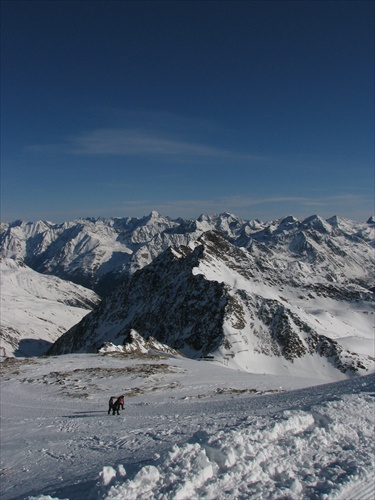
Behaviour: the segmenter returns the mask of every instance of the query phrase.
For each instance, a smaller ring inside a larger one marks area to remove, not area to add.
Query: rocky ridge
[[[345,346],[345,339],[361,335],[366,341],[371,342],[374,302],[372,292],[360,283],[364,277],[358,272],[353,280],[337,280],[334,284],[327,278],[323,285],[317,272],[310,275],[289,273],[287,265],[271,266],[278,243],[263,251],[260,242],[253,243],[250,248],[234,246],[218,231],[203,232],[193,246],[170,247],[147,265],[130,276],[90,314],[60,338],[49,351],[49,355],[73,352],[96,352],[104,342],[122,344],[133,329],[145,339],[152,337],[189,357],[199,358],[209,356],[234,368],[258,372],[286,371],[302,375],[308,367],[322,374],[335,370],[344,373],[366,372],[373,369],[373,359],[362,353],[356,353]]]

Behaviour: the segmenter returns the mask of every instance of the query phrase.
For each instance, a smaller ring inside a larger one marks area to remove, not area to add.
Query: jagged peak
[[[328,222],[318,215],[312,215],[302,221],[302,225],[311,227],[320,232],[329,233],[333,232],[332,231],[332,227]]]
[[[148,220],[155,219],[163,218],[164,219],[165,217],[157,211],[153,210],[146,217]]]
[[[241,220],[241,218],[234,214],[229,212],[224,212],[219,214],[219,217],[224,218],[230,219]]]
[[[338,228],[340,220],[338,216],[336,215],[333,216],[326,220],[332,227]]]
[[[288,215],[281,220],[280,224],[288,224],[292,223],[299,222],[299,219],[292,215]]]
[[[371,216],[366,222],[366,223],[371,225],[375,225],[375,216]]]
[[[18,219],[14,221],[10,223],[9,222],[9,227],[12,228],[21,227],[26,225],[27,223],[27,222],[21,219]]]
[[[221,232],[217,230],[207,230],[209,231],[205,231],[198,239],[198,242],[204,245],[205,246],[211,246],[213,245],[217,247],[221,247],[223,245],[228,245],[230,244],[228,240],[225,235]]]
[[[53,223],[48,221],[38,220],[34,222],[29,222],[22,220],[17,220],[6,226],[10,230],[15,230],[17,233],[19,229],[27,237],[32,236],[38,233],[42,233],[52,228],[57,227]]]
[[[152,211],[146,216],[145,216],[139,220],[139,225],[145,225],[145,226],[162,223],[167,224],[171,222],[171,219],[168,217],[163,215],[156,211]]]
[[[315,214],[312,215],[308,217],[303,220],[303,224],[310,224],[314,222],[320,221],[324,221],[323,220],[319,215]]]
[[[209,220],[207,219],[210,217],[204,214],[200,214],[198,218],[197,219],[198,222]]]
[[[209,214],[202,214],[196,219],[201,222],[204,221],[213,221],[225,219],[231,219],[239,221],[243,220],[238,216],[230,212],[222,212],[218,214],[217,213]]]

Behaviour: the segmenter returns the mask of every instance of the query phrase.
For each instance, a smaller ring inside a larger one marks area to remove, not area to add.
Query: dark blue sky
[[[2,221],[47,219],[58,222],[81,216],[142,216],[154,209],[172,217],[196,217],[200,214],[228,211],[247,219],[258,218],[265,220],[286,215],[306,216],[315,213],[328,217],[334,214],[359,220],[367,219],[374,211],[374,3],[370,1],[228,1],[152,2],[106,1],[12,1],[1,1],[2,60],[1,101],[2,128],[1,139]]]

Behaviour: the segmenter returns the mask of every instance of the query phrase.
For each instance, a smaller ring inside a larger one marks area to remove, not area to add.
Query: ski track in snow
[[[125,368],[138,365],[141,361],[92,355],[71,355],[3,365],[2,395],[1,500],[102,499],[208,499],[369,500],[374,498],[374,407],[375,375],[354,378],[336,383],[298,389],[314,382],[299,379],[254,375],[227,369],[210,363],[170,358],[160,362],[179,367],[174,372],[149,374],[126,372]],[[107,399],[124,388],[149,389],[125,400],[125,410],[119,416],[107,415]],[[256,389],[260,391],[294,389],[273,394],[257,395],[236,392],[232,390]],[[161,361],[149,360],[152,365]]]

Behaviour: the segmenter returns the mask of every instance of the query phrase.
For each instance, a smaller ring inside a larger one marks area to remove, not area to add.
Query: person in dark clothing
[[[117,398],[115,402],[114,402],[112,406],[113,414],[114,416],[116,413],[116,411],[118,416],[119,414],[120,403],[119,400],[121,398]]]
[[[108,416],[113,409],[113,406],[116,399],[116,397],[112,397],[109,399],[109,403],[108,414]]]
[[[119,403],[119,407],[120,405],[123,411],[124,408],[124,395],[120,396],[118,399]]]

